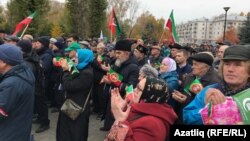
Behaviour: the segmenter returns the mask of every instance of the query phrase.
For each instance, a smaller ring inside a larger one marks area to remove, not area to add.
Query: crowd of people
[[[81,40],[77,35],[73,34],[67,37],[57,37],[43,36],[35,38],[27,33],[21,39],[10,35],[0,34],[1,41],[0,50],[0,140],[9,141],[17,140],[22,141],[28,141],[31,133],[32,124],[40,124],[39,128],[35,130],[36,134],[50,129],[49,108],[53,108],[51,112],[59,112],[56,131],[56,141],[87,141],[88,137],[89,122],[90,114],[96,114],[96,120],[104,120],[104,125],[100,127],[100,131],[108,131],[104,141],[118,140],[135,141],[143,140],[148,141],[164,141],[169,139],[170,126],[179,125],[206,125],[200,112],[203,108],[210,104],[214,106],[223,104],[227,99],[243,91],[250,98],[250,46],[220,44],[213,48],[204,45],[195,48],[188,45],[183,46],[176,43],[156,42],[144,43],[142,39],[135,40],[131,39],[118,40],[117,42],[105,42],[101,39]],[[60,110],[66,99],[70,99],[84,109],[76,119],[72,119]],[[132,92],[127,91],[132,86]],[[247,124],[243,120],[240,124]]]

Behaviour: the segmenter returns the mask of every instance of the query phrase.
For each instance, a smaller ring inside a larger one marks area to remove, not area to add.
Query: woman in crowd
[[[150,65],[148,64],[146,64],[142,66],[139,72],[139,79],[138,77],[139,81],[146,77],[151,77],[158,78],[158,71]]]
[[[166,83],[168,84],[170,93],[171,95],[169,100],[168,103],[169,104],[174,108],[176,107],[176,101],[174,101],[172,97],[172,93],[173,91],[178,89],[179,85],[178,81],[178,77],[179,77],[177,72],[176,70],[177,66],[176,68],[176,63],[173,59],[169,57],[165,57],[162,61],[159,72],[159,78],[163,79],[165,82]]]
[[[226,49],[221,63],[220,66],[219,71],[222,76],[223,80],[223,82],[207,86],[198,94],[196,96],[192,102],[183,109],[183,120],[185,124],[203,124],[201,116],[199,111],[203,108],[204,108],[207,103],[210,102],[214,105],[220,104],[226,101],[226,96],[232,96],[244,90],[249,91],[248,94],[250,93],[250,47],[238,46],[233,46]]]
[[[146,77],[141,80],[138,84],[134,92],[134,96],[132,104],[128,105],[127,101],[122,99],[119,92],[118,88],[112,89],[111,94],[111,106],[112,110],[115,120],[115,122],[110,132],[107,136],[106,140],[112,140],[112,137],[117,137],[122,140],[129,141],[153,141],[151,140],[159,141],[164,141],[169,134],[169,130],[170,126],[174,123],[177,117],[174,111],[166,102],[169,97],[169,89],[167,85],[161,80],[154,78]]]
[[[66,98],[69,98],[82,107],[83,107],[84,104],[91,89],[93,82],[93,70],[90,64],[93,60],[94,56],[92,51],[87,49],[78,49],[76,54],[69,56],[73,62],[74,62],[76,67],[79,71],[78,75],[72,75],[69,69],[66,59],[61,60],[61,65],[64,72],[62,80],[63,88],[66,93]],[[90,106],[88,100],[84,111],[81,113],[77,119],[73,120],[63,113],[61,111],[59,114],[57,126],[57,133],[56,137],[57,141],[87,141],[88,135],[88,131],[90,111]]]
[[[160,68],[159,75],[159,77],[165,81],[169,86],[170,91],[172,94],[172,91],[178,89],[179,84],[178,83],[178,75],[176,69],[176,63],[173,59],[169,57],[165,57],[162,61]]]

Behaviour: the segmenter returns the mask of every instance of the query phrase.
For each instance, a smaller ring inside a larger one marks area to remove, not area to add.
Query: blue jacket
[[[9,117],[0,120],[0,141],[29,141],[31,132],[32,122],[33,108],[34,100],[35,78],[32,72],[28,67],[21,64],[14,67],[0,77],[0,109],[6,112]]]
[[[176,106],[176,101],[172,98],[172,94],[173,90],[177,90],[179,86],[178,79],[178,75],[176,71],[170,71],[172,72],[167,72],[160,74],[160,78],[164,80],[165,82],[166,83],[167,83],[169,87],[169,91],[171,95],[167,103],[173,107],[174,109]]]
[[[217,88],[217,84],[218,86],[217,82],[216,84],[213,84],[206,87],[202,89],[202,91],[196,95],[196,96],[185,108],[184,106],[183,113],[183,120],[184,124],[200,125],[203,124],[201,116],[199,112],[204,106],[205,108],[205,96],[208,89],[209,88]]]
[[[169,86],[170,92],[171,94],[173,90],[177,90],[179,86],[178,81],[178,75],[176,71],[170,71],[172,72],[167,72],[160,74],[160,78],[163,79]]]

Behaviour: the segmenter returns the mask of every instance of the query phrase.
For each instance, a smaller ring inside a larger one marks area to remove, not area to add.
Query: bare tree
[[[128,0],[128,6],[129,8],[127,12],[128,14],[130,25],[130,30],[128,38],[129,37],[130,37],[131,34],[133,30],[133,27],[135,23],[137,18],[137,14],[139,7],[139,2],[136,0]]]
[[[128,36],[129,38],[133,30],[133,27],[137,19],[137,16],[139,8],[139,4],[138,0],[108,0],[108,5],[109,3],[108,10],[109,11],[111,11],[112,8],[114,8],[116,13],[117,18],[122,25],[126,19],[126,21],[129,21],[129,28],[128,30],[129,36]]]
[[[127,9],[128,11],[129,5],[128,0],[108,0],[108,6],[109,4],[108,9],[110,12],[112,8],[114,8],[116,13],[116,17],[117,17],[119,21],[124,21],[126,17]]]

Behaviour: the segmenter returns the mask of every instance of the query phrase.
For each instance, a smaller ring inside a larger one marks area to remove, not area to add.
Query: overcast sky
[[[224,14],[225,12],[223,8],[224,7],[230,7],[228,14],[233,13],[238,13],[242,12],[246,13],[250,11],[250,0],[136,0],[140,2],[140,11],[144,11],[148,10],[151,13],[158,18],[164,18],[164,19],[168,18],[170,13],[173,8],[174,10],[174,17],[177,24],[181,22],[185,22],[189,20],[191,20],[202,17],[211,18],[220,14]],[[8,0],[1,0],[0,2],[1,4],[5,4]],[[63,2],[66,0],[57,0]]]

